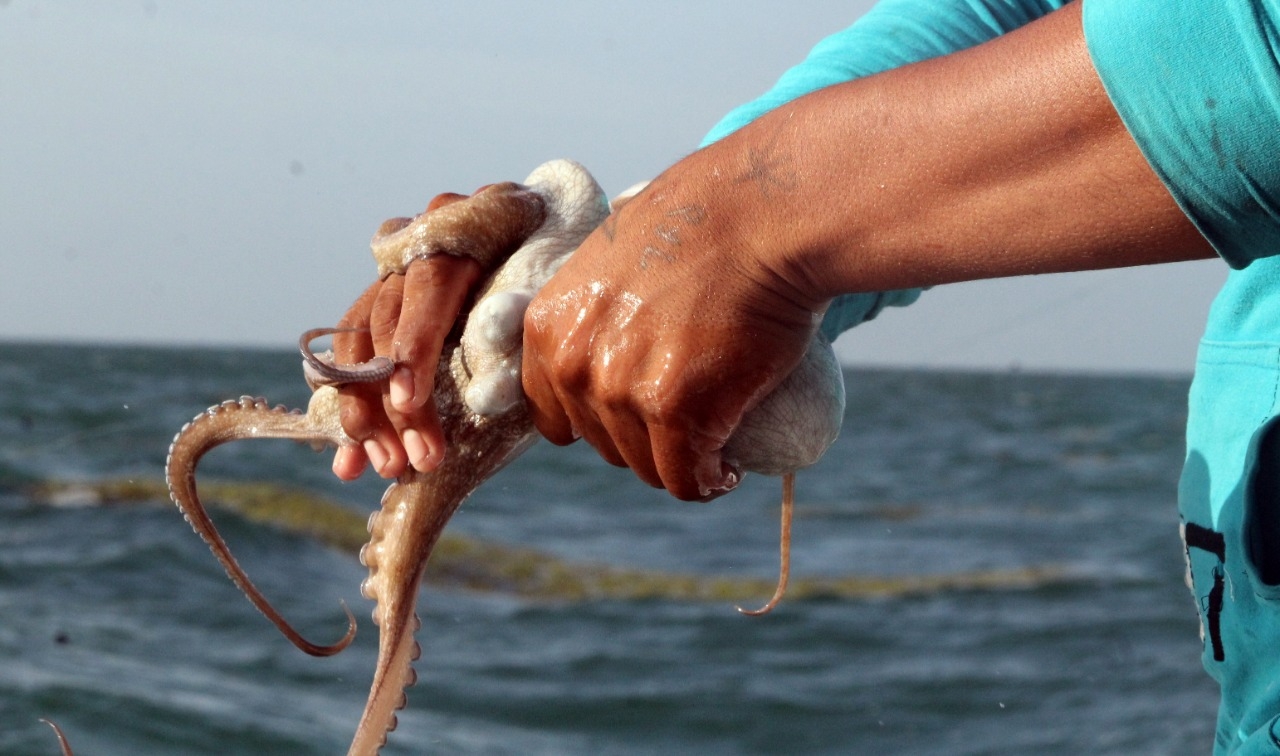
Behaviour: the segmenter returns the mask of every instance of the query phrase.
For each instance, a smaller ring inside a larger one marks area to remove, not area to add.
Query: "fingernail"
[[[412,404],[414,396],[414,382],[411,370],[406,367],[400,367],[395,370],[389,382],[389,393],[392,404],[398,409],[405,411],[413,409]]]
[[[347,481],[356,479],[363,471],[365,461],[363,455],[359,455],[355,447],[347,446],[341,446],[335,453],[332,468],[334,473],[340,480]]]
[[[380,474],[389,461],[389,456],[382,447],[382,446],[375,441],[371,439],[363,442],[363,447],[366,455],[375,471]]]
[[[417,430],[409,429],[404,431],[401,438],[407,456],[412,466],[420,472],[427,472],[424,466],[430,450],[422,436]]]

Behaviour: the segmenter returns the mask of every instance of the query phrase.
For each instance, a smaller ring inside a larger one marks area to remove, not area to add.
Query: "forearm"
[[[729,113],[706,135],[703,146],[720,139],[774,109],[817,90],[895,68],[966,49],[1008,33],[1062,6],[1065,0],[882,0],[850,27],[819,41],[804,61],[787,71],[769,91]],[[885,306],[902,306],[914,302],[921,292],[918,288],[847,294],[833,300],[823,319],[822,330],[832,340],[845,330],[875,317]]]
[[[1078,3],[1009,35],[966,51],[825,89],[785,105],[677,166],[672,177],[693,182],[685,190],[701,196],[720,227],[794,289],[794,296],[817,303],[839,293],[912,287],[981,278],[1132,265],[1210,256],[1213,252],[1187,220],[1143,158],[1114,111],[1092,67],[1082,38]]]

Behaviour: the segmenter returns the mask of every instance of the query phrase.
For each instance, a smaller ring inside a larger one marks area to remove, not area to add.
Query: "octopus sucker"
[[[794,505],[794,494],[795,472],[782,475],[783,489],[781,508],[780,543],[780,561],[779,578],[774,594],[766,604],[758,609],[748,610],[740,606],[735,607],[742,615],[759,616],[769,613],[779,604],[785,593],[789,581],[791,528]]]

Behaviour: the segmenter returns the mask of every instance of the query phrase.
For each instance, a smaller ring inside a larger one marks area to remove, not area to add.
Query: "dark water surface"
[[[799,478],[792,576],[980,574],[1046,567],[1059,578],[1018,588],[788,601],[766,619],[741,618],[728,603],[673,600],[540,601],[508,595],[428,588],[421,600],[419,681],[384,753],[589,754],[703,753],[708,754],[1203,754],[1211,751],[1216,691],[1201,669],[1194,606],[1185,588],[1174,498],[1183,449],[1186,380],[894,371],[850,371],[846,431],[824,461]],[[172,434],[203,407],[246,393],[299,407],[307,397],[295,358],[289,353],[0,344],[0,754],[57,754],[57,742],[39,717],[56,719],[81,754],[344,754],[368,690],[377,638],[358,588],[366,572],[350,554],[227,514],[217,519],[238,558],[278,608],[308,635],[324,642],[341,634],[343,599],[357,612],[362,630],[350,650],[319,660],[296,651],[242,597],[172,506],[81,506],[32,494],[38,481],[159,477]],[[713,505],[672,502],[581,448],[540,445],[477,492],[449,528],[577,561],[700,575],[773,578],[776,569],[778,484],[760,478]],[[288,442],[259,442],[215,450],[201,467],[210,477],[273,481],[311,489],[366,513],[384,488],[376,479],[341,485],[328,473],[328,460]]]

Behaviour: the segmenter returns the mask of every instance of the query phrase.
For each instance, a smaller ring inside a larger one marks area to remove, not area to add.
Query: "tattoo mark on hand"
[[[617,211],[607,216],[601,225],[601,230],[606,240],[611,243],[614,241],[616,232],[617,218]]]
[[[788,156],[779,155],[775,147],[777,133],[767,145],[748,148],[747,157],[747,169],[733,182],[738,184],[745,183],[753,183],[757,185],[762,196],[768,198],[793,191],[798,186],[798,180],[794,170],[790,169]]]
[[[705,221],[707,214],[704,207],[697,205],[687,205],[675,209],[667,213],[667,217],[694,226],[699,226]]]
[[[678,261],[673,249],[681,246],[684,227],[701,225],[705,221],[707,214],[705,208],[698,205],[685,205],[669,211],[664,216],[673,222],[656,226],[653,230],[653,234],[662,245],[652,244],[646,246],[642,252],[640,266],[641,270],[647,270],[651,262],[655,263],[659,261],[670,264]]]
[[[660,261],[668,263],[673,263],[677,260],[674,255],[653,245],[649,245],[643,250],[640,262],[640,266],[641,270],[648,270],[650,261]]]

